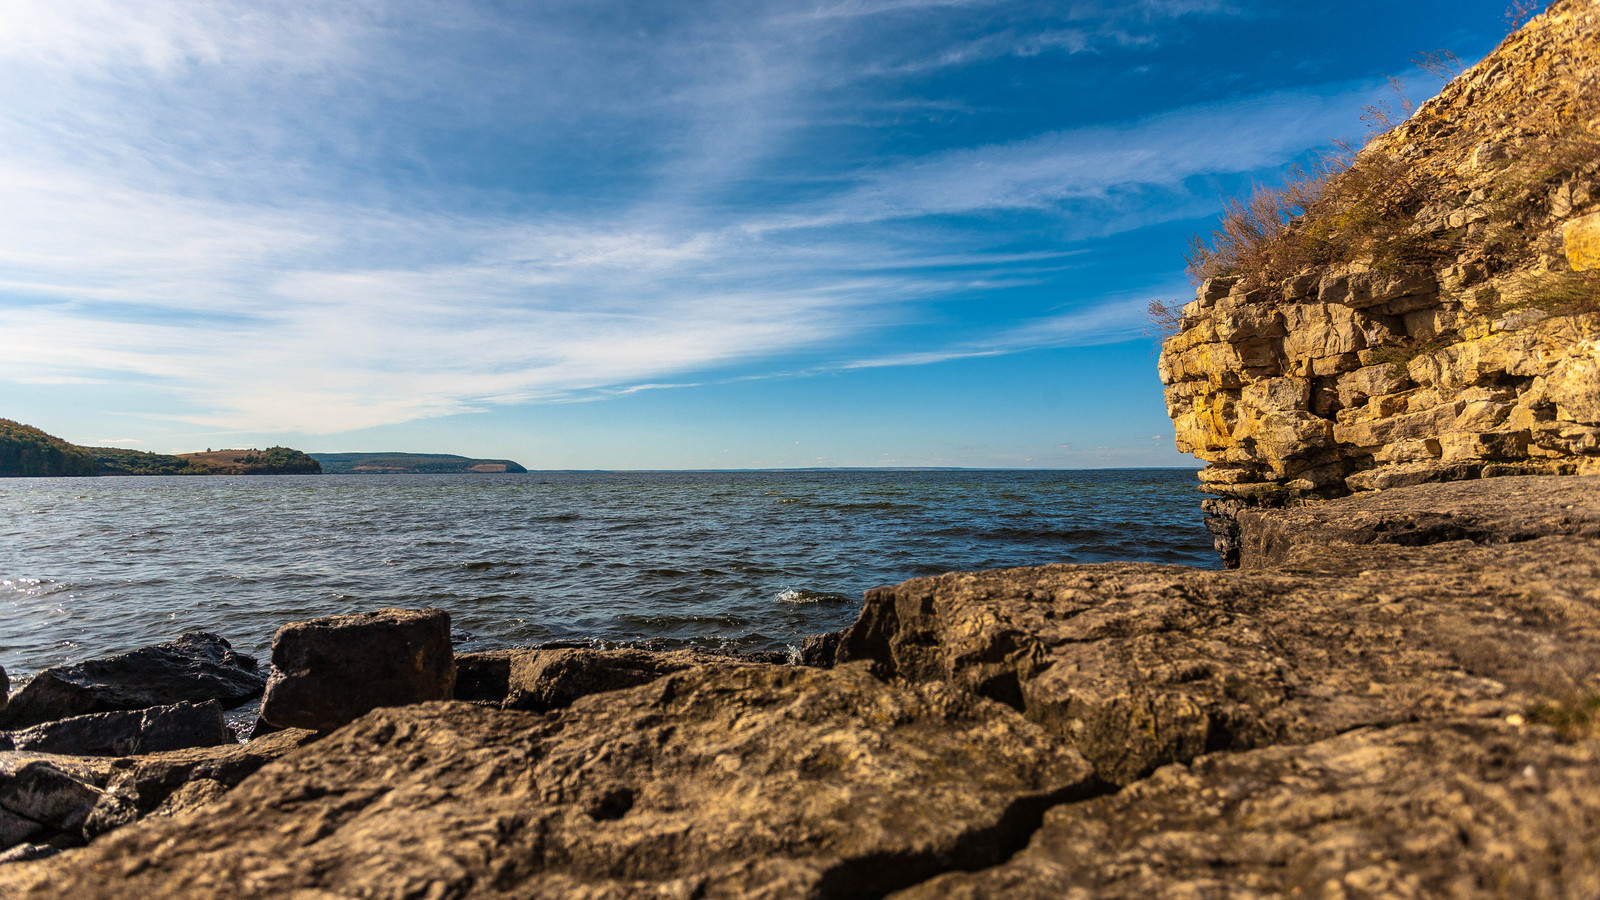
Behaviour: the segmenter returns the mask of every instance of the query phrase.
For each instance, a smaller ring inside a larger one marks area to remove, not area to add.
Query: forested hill
[[[0,477],[46,477],[112,475],[228,475],[251,474],[319,474],[322,468],[317,461],[301,451],[283,447],[270,447],[265,450],[248,449],[211,451],[178,455],[160,454],[128,449],[78,446],[30,426],[0,418]]]

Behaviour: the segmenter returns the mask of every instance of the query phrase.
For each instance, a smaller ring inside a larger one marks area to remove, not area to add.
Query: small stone
[[[274,636],[271,654],[273,668],[260,716],[273,725],[324,731],[335,729],[374,709],[451,698],[456,678],[447,611],[433,609],[421,610],[382,609],[374,612],[330,617],[283,625]]]

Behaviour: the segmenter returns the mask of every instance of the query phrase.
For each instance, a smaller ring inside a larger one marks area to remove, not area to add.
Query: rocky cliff
[[[1224,555],[1236,562],[1234,514],[1249,506],[1275,506],[1403,485],[1520,473],[1600,473],[1600,2],[1562,0],[1515,34],[1397,127],[1368,144],[1345,171],[1312,175],[1251,209],[1239,207],[1213,247],[1203,247],[1192,269],[1205,277],[1158,364],[1179,447],[1210,463],[1200,476]]]

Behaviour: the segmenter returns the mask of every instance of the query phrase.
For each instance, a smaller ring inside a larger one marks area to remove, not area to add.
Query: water
[[[265,662],[273,631],[283,622],[387,606],[447,608],[461,651],[579,638],[768,650],[794,646],[803,635],[844,627],[855,619],[863,590],[933,573],[1055,562],[1144,561],[1218,567],[1201,518],[1192,470],[990,471],[868,471],[835,472],[533,473],[522,475],[392,475],[0,479],[0,663],[14,679],[56,665],[163,641],[189,630],[214,631]]]

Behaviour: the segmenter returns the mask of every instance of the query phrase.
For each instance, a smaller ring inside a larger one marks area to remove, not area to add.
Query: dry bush
[[[1182,320],[1182,307],[1178,303],[1170,304],[1161,300],[1150,300],[1146,310],[1147,326],[1145,335],[1162,344],[1180,332]]]
[[[1310,167],[1293,170],[1282,187],[1258,186],[1247,201],[1228,200],[1221,226],[1209,239],[1191,238],[1188,272],[1197,281],[1216,276],[1237,276],[1249,288],[1269,288],[1306,269],[1368,257],[1381,269],[1431,261],[1446,250],[1437,239],[1409,232],[1407,227],[1424,198],[1424,187],[1402,159],[1374,149],[1357,156],[1342,148],[1343,152],[1323,156]]]
[[[1566,741],[1575,741],[1600,735],[1600,695],[1592,691],[1555,702],[1540,702],[1528,708],[1528,719],[1533,722],[1548,725],[1554,728],[1559,738]]]

